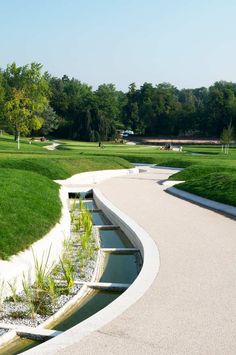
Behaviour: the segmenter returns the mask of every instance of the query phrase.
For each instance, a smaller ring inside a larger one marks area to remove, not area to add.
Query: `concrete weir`
[[[55,337],[63,333],[57,330],[43,329],[39,327],[33,328],[32,327],[15,325],[8,323],[0,323],[0,328],[11,330],[14,330],[18,336],[30,339],[39,340],[47,340],[51,338]]]

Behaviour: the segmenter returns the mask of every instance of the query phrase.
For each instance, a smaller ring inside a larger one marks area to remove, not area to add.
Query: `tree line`
[[[152,136],[167,136],[220,137],[222,131],[228,127],[235,130],[236,124],[236,83],[221,81],[217,82],[208,88],[184,89],[180,90],[168,83],[161,83],[157,85],[145,83],[138,88],[134,83],[130,84],[128,92],[118,91],[114,84],[102,84],[95,90],[87,84],[65,75],[61,78],[54,77],[47,72],[42,73],[42,65],[37,63],[21,66],[12,63],[4,70],[0,70],[0,128],[16,136],[20,134],[26,136],[39,134],[44,135],[52,135],[56,137],[92,141],[114,140],[119,129],[131,129],[137,134],[142,134]]]

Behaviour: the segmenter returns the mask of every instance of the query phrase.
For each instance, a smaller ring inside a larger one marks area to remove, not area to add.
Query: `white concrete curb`
[[[124,312],[129,307],[137,301],[150,287],[158,273],[160,264],[158,248],[146,231],[144,230],[125,214],[115,207],[103,195],[99,190],[95,189],[94,192],[94,196],[97,206],[101,207],[114,224],[119,225],[136,247],[140,249],[143,257],[143,266],[138,276],[132,285],[125,292],[109,305],[91,317],[70,329],[61,335],[24,353],[25,354],[51,354],[57,354],[60,349],[65,349],[77,342],[92,332],[102,327]]]
[[[183,198],[184,199],[202,206],[225,214],[231,216],[236,217],[236,207],[235,207],[221,203],[205,198],[199,196],[173,187],[168,187],[165,191],[177,197]]]
[[[133,168],[129,169],[125,169],[109,170],[105,170],[89,172],[80,173],[72,176],[72,177],[65,180],[57,180],[58,183],[64,186],[83,185],[91,185],[96,184],[113,177],[124,176],[124,175],[135,174],[139,173],[139,169],[137,168]]]

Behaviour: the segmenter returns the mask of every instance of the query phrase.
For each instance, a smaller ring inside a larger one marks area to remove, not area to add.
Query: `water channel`
[[[72,327],[88,318],[102,309],[112,302],[121,295],[123,291],[97,290],[91,289],[89,293],[75,306],[70,309],[63,317],[51,324],[48,328],[63,331],[67,330]],[[137,277],[142,265],[142,262],[140,253],[136,251],[127,251],[127,254],[123,249],[122,253],[105,253],[104,264],[104,271],[99,281],[126,284],[131,284],[135,279]],[[111,223],[102,211],[98,210],[94,202],[90,193],[87,197],[84,193],[82,196],[84,204],[91,212],[94,225],[106,225],[106,229],[99,229],[100,244],[101,248],[133,248],[132,244],[125,234],[118,228],[114,229]],[[40,344],[40,342],[19,338],[0,350],[0,355],[13,355],[18,354]],[[69,196],[71,200],[79,196],[71,193]],[[76,200],[76,207],[79,208],[79,200]],[[109,224],[112,227],[109,229]]]

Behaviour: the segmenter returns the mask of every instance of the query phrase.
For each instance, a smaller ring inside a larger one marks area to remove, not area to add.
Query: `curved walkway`
[[[57,354],[146,354],[186,354],[227,355],[236,353],[236,285],[235,276],[236,254],[236,222],[213,211],[208,210],[166,193],[163,186],[156,182],[165,179],[174,171],[153,168],[149,168],[143,174],[114,178],[97,186],[112,203],[131,217],[147,231],[156,243],[159,249],[161,264],[159,274],[150,288],[143,297],[120,316],[99,330],[94,332],[79,342],[74,339],[74,344],[64,350],[58,349]]]

